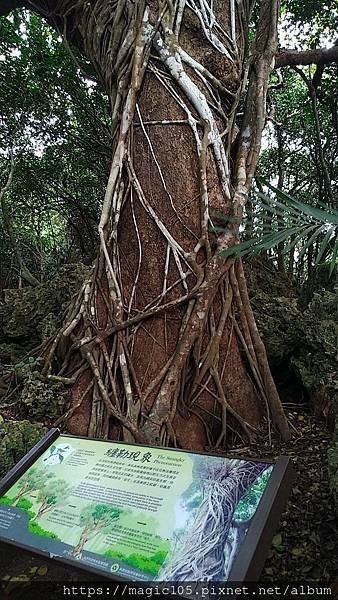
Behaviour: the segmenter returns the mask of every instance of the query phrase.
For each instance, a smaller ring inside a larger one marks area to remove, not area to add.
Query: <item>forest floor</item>
[[[331,436],[324,423],[304,411],[304,406],[287,411],[293,433],[292,438],[287,444],[282,444],[272,439],[272,445],[267,441],[261,440],[249,447],[236,449],[235,453],[258,458],[274,458],[280,455],[285,455],[291,458],[296,473],[287,508],[280,520],[260,581],[273,583],[314,582],[320,585],[330,585],[338,593],[337,565],[338,545],[337,526],[333,502],[328,485],[327,460],[327,450],[331,440]],[[0,582],[6,583],[5,595],[0,599],[30,599],[29,588],[34,589],[34,582],[58,582],[66,584],[95,581],[95,577],[68,567],[64,567],[31,555],[10,547],[0,545]]]

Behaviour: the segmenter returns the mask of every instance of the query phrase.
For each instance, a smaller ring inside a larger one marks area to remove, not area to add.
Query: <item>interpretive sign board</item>
[[[257,579],[288,494],[290,479],[288,458],[280,458],[275,463],[232,457],[227,457],[172,449],[98,440],[62,435],[54,428],[0,481],[0,540],[109,578],[133,581],[241,581]]]

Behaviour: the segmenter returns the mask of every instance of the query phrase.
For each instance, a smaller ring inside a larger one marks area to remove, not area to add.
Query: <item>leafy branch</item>
[[[242,242],[223,251],[221,256],[253,256],[276,247],[282,242],[289,242],[283,249],[283,254],[287,254],[291,249],[297,247],[299,260],[315,242],[319,242],[315,265],[318,265],[321,261],[330,263],[330,277],[332,274],[337,261],[338,249],[337,230],[338,226],[338,210],[331,206],[325,205],[318,200],[319,208],[302,202],[270,184],[267,180],[261,179],[262,183],[274,193],[275,197],[271,197],[261,191],[256,191],[257,203],[265,213],[269,213],[276,217],[281,216],[288,225],[279,230],[274,230],[272,220],[264,227],[262,235]],[[225,229],[221,226],[213,228],[217,231],[221,231]]]

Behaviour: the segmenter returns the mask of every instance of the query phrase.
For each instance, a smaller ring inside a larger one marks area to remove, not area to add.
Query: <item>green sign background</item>
[[[60,436],[0,500],[0,536],[11,539],[29,547],[113,573],[125,579],[140,580],[193,580],[206,578],[225,580],[273,470],[269,464],[148,447]]]

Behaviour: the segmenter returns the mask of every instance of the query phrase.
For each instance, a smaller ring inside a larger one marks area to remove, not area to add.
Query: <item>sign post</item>
[[[14,545],[63,563],[115,580],[148,582],[165,581],[177,582],[198,581],[254,581],[258,578],[281,513],[286,503],[291,481],[289,459],[281,458],[274,462],[215,455],[158,447],[154,447],[61,435],[59,430],[53,429],[0,481],[0,541]]]

